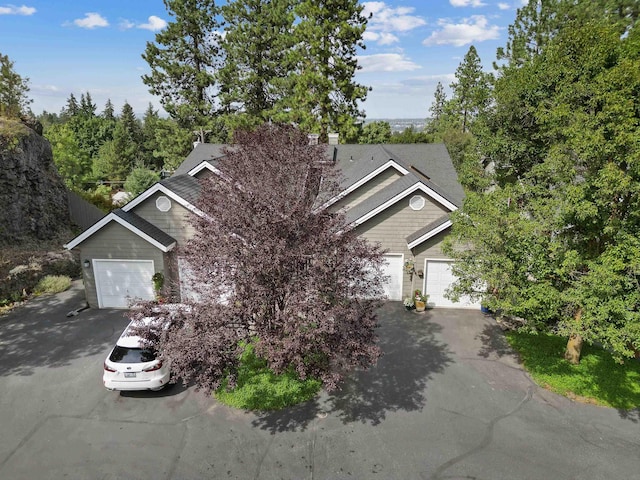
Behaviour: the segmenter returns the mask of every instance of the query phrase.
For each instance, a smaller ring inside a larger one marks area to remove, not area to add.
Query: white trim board
[[[98,231],[111,221],[115,221],[119,224],[148,242],[165,253],[167,253],[175,247],[176,242],[174,242],[168,246],[165,246],[112,212],[111,212],[83,233],[64,246],[65,249],[71,250]]]
[[[396,169],[400,174],[405,175],[409,174],[409,171],[407,170],[392,159],[390,160],[350,186],[326,202],[318,209],[320,210],[325,209],[342,199],[380,174],[390,168]]]
[[[123,211],[128,212],[141,203],[156,193],[161,192],[192,212],[200,216],[204,216],[203,212],[168,188],[160,183],[156,183],[151,187],[121,208]]]
[[[196,175],[203,170],[206,169],[218,175],[221,175],[221,171],[209,163],[210,162],[206,160],[204,161],[203,161],[195,167],[188,171],[187,174],[191,176],[195,176]]]
[[[451,220],[447,220],[446,222],[438,226],[426,233],[411,242],[407,244],[409,249],[412,249],[441,232],[449,228],[452,224]]]
[[[458,207],[441,196],[425,185],[420,182],[416,182],[415,184],[409,187],[386,202],[380,205],[366,214],[355,220],[350,224],[353,226],[357,226],[363,223],[379,214],[407,196],[412,193],[419,190],[426,194],[451,211],[457,210]]]

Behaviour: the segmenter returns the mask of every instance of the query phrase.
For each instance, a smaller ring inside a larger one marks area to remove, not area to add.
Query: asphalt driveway
[[[65,315],[82,304],[81,286],[75,283],[73,290],[53,297],[40,298],[0,318],[0,479],[198,479],[213,478],[262,479],[545,479],[600,479],[637,478],[640,467],[640,414],[575,403],[534,386],[518,365],[493,321],[472,310],[433,310],[421,315],[405,311],[400,303],[389,303],[380,310],[381,340],[385,355],[374,369],[354,374],[338,394],[324,394],[312,402],[276,413],[254,414],[230,409],[191,388],[174,386],[160,393],[120,393],[106,391],[101,384],[102,361],[128,321],[119,311],[88,310],[70,318]]]

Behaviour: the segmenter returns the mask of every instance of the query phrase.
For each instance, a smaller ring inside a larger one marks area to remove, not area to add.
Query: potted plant
[[[410,297],[405,297],[403,303],[404,305],[407,310],[411,310],[415,308],[415,306],[414,299]]]
[[[415,307],[417,312],[421,312],[425,311],[426,307],[426,302],[428,297],[427,295],[423,295],[420,289],[416,289],[414,292],[414,299]]]

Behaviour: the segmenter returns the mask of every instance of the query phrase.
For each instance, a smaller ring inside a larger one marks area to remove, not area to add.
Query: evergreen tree
[[[463,60],[458,67],[455,74],[456,80],[450,85],[453,91],[452,97],[449,107],[454,114],[459,118],[462,132],[467,132],[471,123],[488,106],[490,99],[490,87],[489,76],[482,69],[481,61],[473,44],[469,49]]]
[[[181,164],[192,149],[192,132],[179,126],[176,121],[170,118],[166,119],[160,118],[156,121],[156,125],[154,133],[156,146],[152,153],[154,160],[153,164],[167,171],[172,172]]]
[[[249,117],[244,122],[249,124],[268,120],[273,113],[274,105],[285,96],[283,80],[287,75],[287,55],[294,43],[291,32],[294,21],[293,0],[237,0],[222,7],[225,24],[225,34],[222,44],[224,52],[224,63],[219,72],[220,84],[220,98],[223,112],[234,114],[240,113]]]
[[[321,141],[326,141],[331,130],[340,133],[340,138],[347,142],[357,136],[359,120],[364,114],[358,107],[358,102],[365,101],[368,88],[353,81],[357,67],[356,48],[365,48],[362,38],[368,20],[362,14],[363,6],[356,0],[302,0],[295,5],[297,20],[293,30],[294,46],[289,53],[287,87],[288,94],[278,105],[277,120],[296,122],[304,131],[319,133]]]
[[[14,69],[14,64],[7,55],[0,54],[0,115],[11,117],[18,117],[29,112],[29,105],[32,101],[27,95],[29,88],[28,83],[30,79],[21,77]]]
[[[153,106],[150,102],[144,114],[142,122],[142,144],[141,148],[144,161],[143,160],[144,165],[151,167],[158,172],[162,169],[162,160],[154,156],[154,152],[159,150],[156,134],[156,130],[158,129],[159,118],[158,111],[154,110]]]
[[[136,164],[142,163],[141,152],[142,133],[140,125],[130,105],[126,100],[113,132],[113,139],[101,144],[97,157],[94,161],[94,173],[99,179],[107,181],[124,181]]]
[[[442,83],[438,82],[436,89],[434,93],[434,99],[429,109],[431,113],[430,122],[437,124],[443,115],[445,107],[447,100]]]
[[[205,141],[203,131],[214,111],[215,75],[219,61],[219,52],[217,31],[220,26],[218,20],[219,9],[213,0],[163,0],[169,14],[176,19],[155,36],[155,43],[148,42],[142,57],[149,65],[151,70],[150,74],[141,76],[144,84],[148,86],[151,93],[160,97],[160,101],[167,113],[184,127],[200,130],[201,141]]]
[[[86,117],[94,117],[96,114],[96,104],[93,103],[91,96],[89,92],[81,94],[80,107],[80,113]]]
[[[115,121],[115,112],[114,107],[110,99],[107,99],[102,115],[103,118],[110,121]]]

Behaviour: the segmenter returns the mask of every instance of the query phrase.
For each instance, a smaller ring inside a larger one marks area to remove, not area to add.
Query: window
[[[156,205],[157,209],[163,212],[168,212],[171,208],[171,201],[165,196],[159,196],[156,201]]]
[[[145,363],[153,361],[156,359],[156,354],[153,350],[138,348],[130,348],[117,345],[112,352],[109,358],[110,361],[117,363]]]
[[[423,197],[419,195],[414,195],[410,200],[410,207],[414,210],[420,210],[424,207],[426,202],[424,197]]]

